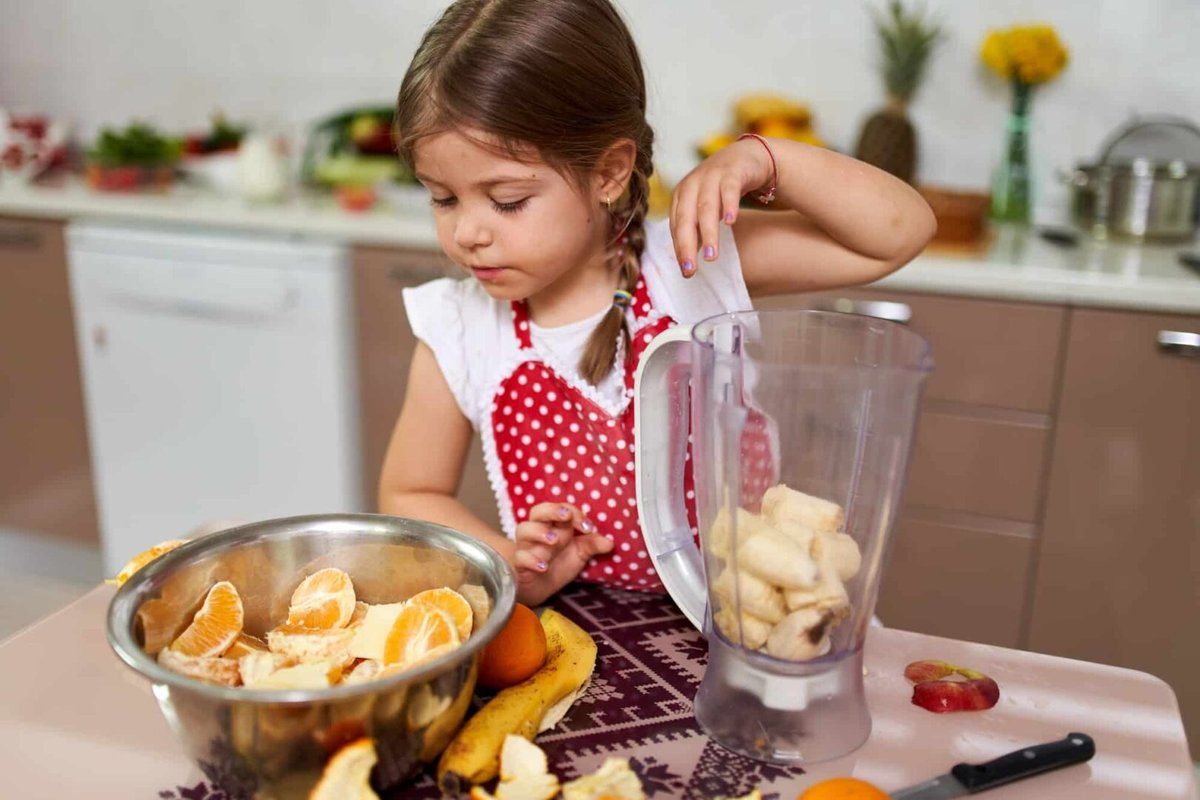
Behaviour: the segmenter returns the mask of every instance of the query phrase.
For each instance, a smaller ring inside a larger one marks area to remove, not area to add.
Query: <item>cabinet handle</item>
[[[848,298],[838,298],[831,301],[818,304],[817,309],[859,315],[902,324],[906,324],[911,321],[913,314],[910,306],[904,303],[885,301],[861,301]]]
[[[2,227],[0,231],[0,248],[9,249],[38,249],[41,244],[41,237],[38,231],[32,227]]]
[[[1161,351],[1191,357],[1200,357],[1200,333],[1182,331],[1160,330],[1157,335],[1157,343]]]

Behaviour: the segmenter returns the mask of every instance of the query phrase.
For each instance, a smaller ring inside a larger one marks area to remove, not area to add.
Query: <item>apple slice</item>
[[[925,660],[910,663],[905,669],[905,677],[914,684],[911,703],[933,713],[941,713],[990,709],[997,704],[1000,694],[998,684],[990,677],[979,671],[937,660]]]

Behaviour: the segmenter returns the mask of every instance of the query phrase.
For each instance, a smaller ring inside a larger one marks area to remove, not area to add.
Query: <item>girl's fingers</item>
[[[720,182],[720,189],[722,213],[722,223],[732,226],[736,221],[740,207],[741,195],[740,181],[728,176]]]
[[[696,222],[696,195],[695,180],[685,180],[676,191],[676,205],[670,220],[671,232],[678,264],[684,277],[690,277],[696,270],[697,239]]]
[[[536,561],[549,563],[556,555],[561,548],[556,548],[534,543],[536,544],[519,544],[517,552],[523,552],[530,553]]]
[[[697,202],[697,222],[700,234],[701,249],[702,257],[707,261],[713,261],[719,256],[719,229],[722,213],[722,199],[720,191],[720,178],[715,176],[706,181]]]
[[[523,570],[530,573],[543,574],[549,569],[550,559],[546,559],[540,558],[531,551],[522,549],[517,551],[514,557],[514,565],[519,573]]]

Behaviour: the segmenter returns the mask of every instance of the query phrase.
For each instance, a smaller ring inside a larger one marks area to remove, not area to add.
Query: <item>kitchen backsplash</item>
[[[201,4],[147,0],[5,0],[0,36],[0,105],[41,110],[66,119],[87,139],[101,126],[141,118],[175,129],[204,127],[212,110],[294,134],[313,120],[355,103],[392,99],[422,31],[445,5],[444,0],[207,0]],[[1066,73],[1035,96],[1033,144],[1040,221],[1063,216],[1067,192],[1056,183],[1055,171],[1094,157],[1103,139],[1131,113],[1171,112],[1200,120],[1200,53],[1193,36],[1200,27],[1200,0],[925,0],[926,7],[942,20],[948,35],[911,110],[921,138],[919,176],[924,182],[961,187],[986,187],[999,151],[1009,92],[979,64],[978,48],[986,29],[1040,20],[1054,25],[1072,52]],[[658,135],[657,164],[669,180],[675,181],[694,163],[693,146],[705,133],[724,127],[732,100],[749,90],[781,91],[812,105],[818,133],[838,149],[852,149],[861,121],[882,102],[867,2],[855,0],[624,0],[622,5],[642,49],[651,89],[650,108]]]

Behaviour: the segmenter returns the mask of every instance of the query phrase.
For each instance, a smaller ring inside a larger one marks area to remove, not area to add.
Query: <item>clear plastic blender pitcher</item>
[[[638,505],[647,548],[669,594],[709,641],[709,662],[695,700],[695,716],[711,738],[732,751],[772,762],[822,761],[846,754],[867,740],[871,725],[863,690],[863,644],[876,599],[890,531],[900,504],[923,383],[933,365],[928,342],[902,325],[872,318],[831,312],[788,310],[726,314],[664,332],[643,354],[635,383]]]

